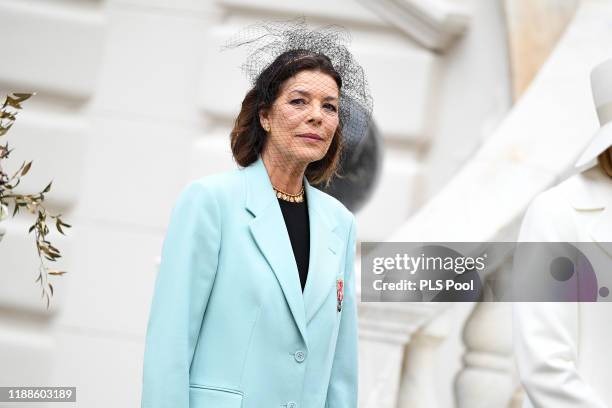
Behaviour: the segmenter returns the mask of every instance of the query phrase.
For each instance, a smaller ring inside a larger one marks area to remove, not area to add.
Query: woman
[[[612,360],[610,345],[612,341],[612,328],[610,324],[612,313],[609,290],[612,286],[610,270],[596,270],[598,289],[592,296],[598,302],[564,302],[514,303],[514,344],[520,379],[527,394],[523,407],[586,408],[612,407],[612,394],[608,373]],[[577,163],[581,168],[598,158],[598,164],[539,195],[529,207],[522,224],[519,240],[527,242],[577,242],[594,244],[581,246],[588,259],[597,261],[595,266],[612,265],[612,134],[612,60],[608,60],[594,69],[591,78],[594,97],[602,127]],[[539,253],[540,260],[546,254]]]
[[[340,202],[310,185],[326,183],[336,173],[344,137],[342,129],[343,76],[326,55],[307,49],[291,49],[282,53],[257,76],[253,88],[247,93],[231,134],[232,152],[241,169],[200,179],[192,183],[183,191],[173,211],[164,244],[161,263],[150,314],[145,346],[142,407],[260,408],[264,407],[353,408],[357,406],[357,321],[354,284],[355,218]]]

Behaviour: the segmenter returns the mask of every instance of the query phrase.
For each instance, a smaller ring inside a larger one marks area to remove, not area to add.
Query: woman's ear
[[[259,113],[259,117],[260,123],[263,129],[267,131],[269,131],[270,127],[269,122],[269,116],[267,110],[261,109],[260,109]]]

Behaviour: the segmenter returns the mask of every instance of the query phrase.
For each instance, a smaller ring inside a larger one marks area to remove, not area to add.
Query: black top
[[[306,283],[309,261],[309,247],[310,239],[308,210],[306,200],[306,196],[304,193],[304,201],[300,203],[290,202],[283,200],[279,198],[278,200],[283,216],[290,240],[299,273],[302,291],[303,292]]]

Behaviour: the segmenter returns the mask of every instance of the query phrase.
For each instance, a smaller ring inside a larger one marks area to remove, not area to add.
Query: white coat
[[[612,304],[609,299],[602,299],[600,294],[599,302],[537,303],[513,303],[514,338],[515,354],[520,380],[527,394],[523,408],[595,408],[612,407],[612,382],[609,373],[612,368]],[[593,251],[604,251],[593,255],[609,259],[612,266],[612,180],[596,167],[571,177],[557,186],[538,195],[529,207],[522,224],[519,238],[519,242],[596,242],[588,248]],[[598,275],[598,287],[606,286],[612,291],[612,267],[607,276]]]

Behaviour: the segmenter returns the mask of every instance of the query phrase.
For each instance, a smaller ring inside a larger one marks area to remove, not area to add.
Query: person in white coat
[[[597,302],[561,302],[513,303],[514,350],[520,380],[527,394],[523,404],[523,408],[597,408],[612,407],[612,384],[608,374],[612,366],[612,307],[610,291],[612,287],[612,266],[608,274],[598,275]],[[591,87],[601,126],[576,164],[581,171],[555,187],[539,194],[529,206],[520,229],[519,242],[594,242],[587,247],[595,253],[589,254],[612,264],[612,58],[595,67],[591,74]]]

